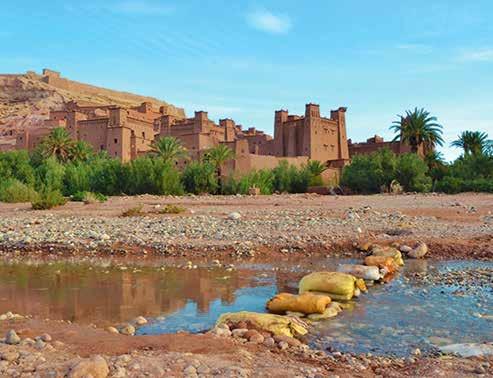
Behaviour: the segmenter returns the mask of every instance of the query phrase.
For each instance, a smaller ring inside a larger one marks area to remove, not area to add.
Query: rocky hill
[[[62,78],[59,73],[44,69],[41,75],[31,72],[24,74],[14,74],[0,75],[0,136],[10,134],[12,130],[20,130],[37,126],[42,124],[43,120],[48,118],[50,109],[61,109],[64,103],[74,100],[81,104],[111,104],[123,106],[136,106],[146,101],[151,103],[157,108],[164,106],[167,113],[181,118],[185,116],[184,110],[157,99],[98,87]]]

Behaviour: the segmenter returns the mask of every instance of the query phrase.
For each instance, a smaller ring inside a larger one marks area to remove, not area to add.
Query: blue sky
[[[340,106],[348,106],[347,123],[349,137],[359,142],[376,133],[391,138],[388,125],[408,108],[424,107],[436,115],[443,126],[447,145],[462,130],[470,129],[486,131],[493,137],[493,24],[490,19],[493,12],[493,2],[489,0],[396,0],[296,1],[219,1],[179,0],[36,1],[4,1],[0,9],[0,72],[9,73],[40,69],[47,67],[61,71],[67,78],[156,97],[185,108],[189,115],[195,110],[207,110],[213,120],[230,116],[239,123],[272,132],[274,109],[287,108],[292,113],[303,113],[306,102],[319,102],[323,114]],[[458,155],[459,151],[447,147],[442,150],[449,159]]]

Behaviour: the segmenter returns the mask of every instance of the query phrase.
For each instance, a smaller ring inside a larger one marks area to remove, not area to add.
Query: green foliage
[[[65,162],[69,161],[72,157],[72,153],[74,148],[74,141],[71,139],[69,133],[63,128],[59,127],[52,130],[50,134],[43,139],[42,143],[38,144],[37,151],[44,159],[54,158],[61,162]]]
[[[178,214],[182,213],[186,211],[186,208],[183,207],[178,205],[169,204],[167,205],[158,211],[159,214]]]
[[[231,177],[224,183],[223,187],[222,192],[226,194],[247,194],[250,188],[254,187],[259,189],[261,194],[267,195],[273,192],[274,175],[272,170],[260,170],[256,171],[249,172],[249,173],[238,178]]]
[[[96,193],[85,191],[80,191],[82,192],[78,192],[74,193],[71,197],[71,200],[77,202],[83,202],[86,204],[94,203],[98,202],[103,203],[101,202],[106,202],[108,198],[104,195],[100,193]]]
[[[12,178],[16,179],[23,183],[27,184],[29,186],[34,186],[35,180],[35,172],[33,167],[31,166],[29,154],[24,150],[17,151],[13,151],[0,153],[0,181]]]
[[[152,147],[154,154],[160,158],[166,163],[170,164],[174,163],[180,159],[188,158],[188,153],[186,149],[179,140],[173,137],[164,137],[159,139],[158,139],[152,143]]]
[[[186,192],[195,194],[208,193],[216,193],[219,187],[218,180],[216,174],[216,168],[211,164],[207,162],[193,162],[188,164],[184,170],[182,176],[183,185]]]
[[[145,212],[143,210],[143,205],[141,204],[126,210],[122,212],[121,216],[124,217],[132,217],[141,216],[145,215]]]
[[[346,186],[356,193],[363,193],[365,194],[381,192],[382,188],[389,188],[390,184],[396,177],[397,159],[396,155],[386,148],[369,155],[358,155],[354,157],[351,164],[344,168],[341,180],[341,185]]]
[[[0,182],[0,202],[14,203],[29,202],[36,200],[38,198],[38,194],[33,188],[18,180],[14,178],[9,178]]]
[[[279,164],[272,172],[274,176],[273,183],[273,189],[278,192],[297,193],[306,192],[312,177],[311,172],[305,167],[298,168],[293,165],[289,165],[288,161],[282,160]]]
[[[155,183],[157,191],[156,195],[157,194],[162,195],[182,195],[184,192],[182,181],[182,176],[180,172],[170,163],[166,163],[164,160],[159,159],[154,162],[155,166]]]
[[[405,154],[398,157],[395,175],[396,180],[402,185],[405,191],[427,192],[431,190],[432,184],[431,178],[427,175],[428,171],[428,167],[424,161],[415,154]]]
[[[235,155],[233,150],[232,150],[224,144],[220,144],[210,149],[205,153],[204,160],[212,165],[217,169],[220,169],[222,165],[229,161],[233,159]]]
[[[63,193],[68,196],[72,195],[76,193],[86,192],[90,190],[90,182],[91,172],[90,165],[83,163],[70,163],[65,166],[63,181]]]
[[[40,192],[39,197],[35,200],[31,202],[33,210],[41,210],[50,209],[59,206],[64,205],[67,201],[66,199],[59,190],[54,190],[49,188],[45,188]]]
[[[306,168],[310,173],[311,176],[309,184],[311,186],[321,186],[323,185],[323,181],[321,176],[323,172],[327,170],[327,166],[323,164],[319,161],[313,160],[311,160],[307,163]]]
[[[442,126],[437,123],[437,118],[429,115],[431,114],[424,109],[416,108],[412,111],[407,110],[405,116],[398,115],[399,120],[392,123],[390,129],[397,134],[394,140],[400,140],[410,145],[412,152],[416,153],[419,147],[423,145],[429,149],[433,149],[437,145],[442,146],[444,142],[442,135]]]
[[[40,192],[45,190],[52,191],[63,191],[63,182],[65,171],[65,166],[57,161],[53,156],[44,160],[41,164],[36,170],[36,186]]]
[[[477,156],[480,155],[487,154],[493,145],[493,141],[488,139],[488,134],[484,132],[476,131],[464,131],[459,135],[457,140],[453,141],[451,144],[452,147],[461,148],[464,150],[464,155],[473,155]]]
[[[107,195],[118,195],[122,193],[124,185],[124,171],[122,163],[118,160],[108,158],[103,155],[96,158],[91,162],[91,172],[89,181],[90,183],[90,191],[97,192]]]

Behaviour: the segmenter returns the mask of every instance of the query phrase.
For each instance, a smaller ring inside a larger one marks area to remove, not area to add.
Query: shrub
[[[431,178],[427,176],[428,167],[422,159],[415,154],[405,154],[398,157],[395,175],[396,180],[403,186],[405,191],[427,192],[431,190],[432,182]]]
[[[16,179],[21,182],[33,187],[35,183],[35,173],[33,168],[30,163],[30,157],[26,150],[20,150],[18,151],[13,151],[0,153],[0,181],[12,178]]]
[[[54,208],[54,207],[64,205],[67,201],[66,199],[59,190],[47,189],[43,189],[40,193],[38,198],[32,202],[32,208],[35,210],[42,210]]]
[[[177,214],[182,213],[186,211],[186,208],[183,207],[178,205],[168,204],[163,208],[158,211],[158,213],[163,214]]]
[[[155,184],[157,192],[156,194],[167,195],[182,195],[184,192],[182,181],[182,175],[177,169],[173,167],[171,163],[167,163],[161,159],[155,159]]]
[[[297,193],[306,192],[312,177],[310,170],[305,167],[299,168],[293,165],[289,165],[288,161],[282,160],[277,167],[273,169],[273,190],[280,192]]]
[[[193,162],[186,166],[183,172],[182,179],[184,188],[186,192],[197,194],[206,193],[216,193],[218,189],[218,181],[216,175],[216,169],[211,163]]]
[[[71,196],[71,200],[77,202],[83,202],[86,204],[94,203],[99,202],[106,202],[108,198],[104,195],[100,193],[96,193],[84,191],[82,192],[77,192]]]
[[[14,178],[9,179],[5,180],[0,184],[0,202],[17,203],[24,202],[28,202],[35,201],[38,197],[38,193],[34,189]]]
[[[50,157],[42,162],[42,164],[36,169],[37,179],[37,186],[40,190],[51,191],[62,191],[63,187],[63,181],[65,168],[63,164],[59,163],[54,157]]]
[[[140,205],[133,207],[122,212],[121,216],[124,217],[129,217],[142,216],[146,213],[144,212],[143,211],[143,206],[141,203]]]
[[[122,193],[122,188],[124,187],[125,177],[125,173],[122,165],[119,160],[109,158],[104,155],[100,155],[90,163],[92,167],[89,181],[90,183],[90,191],[101,193],[107,195],[117,195]]]
[[[377,193],[381,191],[382,186],[386,187],[391,181],[387,185],[387,180],[383,173],[383,169],[381,165],[381,160],[376,158],[373,154],[371,155],[358,155],[353,158],[351,164],[344,168],[341,180],[341,185],[348,187],[354,192],[367,194],[372,193]]]
[[[90,166],[86,164],[82,163],[76,164],[66,164],[65,169],[63,180],[64,194],[69,196],[78,193],[82,192],[86,192],[90,190],[90,177],[91,173]]]
[[[126,171],[124,177],[125,180],[123,188],[126,193],[131,195],[140,194],[157,194],[156,179],[156,174],[154,166],[153,159],[146,157],[142,157],[136,159],[125,165],[124,170]]]
[[[225,194],[248,194],[250,188],[254,187],[259,189],[261,194],[271,194],[273,190],[273,186],[274,176],[272,170],[260,170],[258,171],[253,171],[245,175],[241,176],[237,178],[231,177],[224,181],[222,191]]]

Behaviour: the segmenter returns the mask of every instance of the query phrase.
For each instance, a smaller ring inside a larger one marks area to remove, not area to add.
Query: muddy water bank
[[[150,322],[138,330],[139,335],[154,335],[184,331],[196,333],[210,328],[221,313],[229,311],[264,311],[265,303],[275,293],[283,291],[296,292],[298,280],[306,273],[315,270],[334,270],[337,264],[354,261],[346,259],[320,259],[307,264],[278,261],[276,265],[244,263],[235,265],[213,266],[216,262],[203,264],[155,259],[141,260],[131,263],[121,258],[107,259],[96,258],[90,261],[71,259],[47,262],[38,260],[6,261],[0,264],[0,312],[10,311],[34,315],[39,318],[67,320],[81,324],[112,325],[129,321],[138,316],[145,316]],[[368,293],[352,303],[352,308],[341,313],[337,318],[314,324],[307,341],[310,345],[323,350],[339,350],[345,352],[406,356],[416,348],[431,352],[438,346],[446,343],[491,341],[493,323],[490,317],[493,306],[493,294],[491,285],[484,284],[493,272],[493,263],[474,261],[458,261],[408,260],[404,269],[398,277],[388,285],[375,285]],[[458,277],[471,274],[471,281],[450,280],[450,273],[457,272]],[[474,273],[480,271],[486,277],[484,282],[475,282]]]

